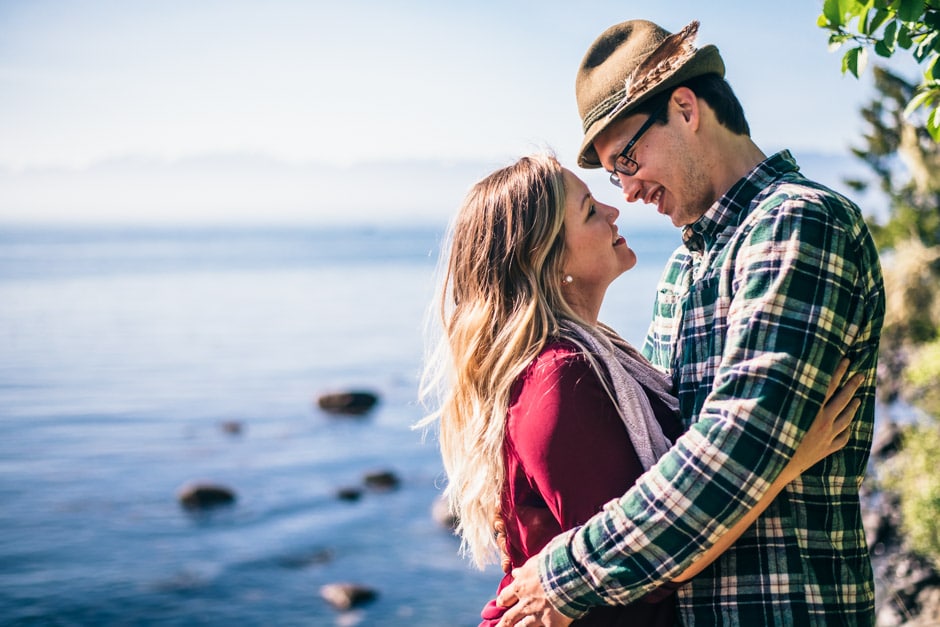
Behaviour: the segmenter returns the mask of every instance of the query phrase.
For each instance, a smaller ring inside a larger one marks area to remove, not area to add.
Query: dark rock
[[[894,421],[885,419],[878,422],[876,425],[871,452],[872,457],[877,460],[883,460],[897,452],[901,444],[901,432],[898,426]]]
[[[370,489],[382,491],[392,490],[398,487],[400,480],[394,472],[390,471],[378,471],[365,474],[363,481],[365,485]]]
[[[236,499],[235,492],[225,486],[210,484],[197,483],[188,485],[181,488],[178,494],[178,499],[183,506],[188,509],[205,509],[220,506],[233,504]]]
[[[368,412],[375,406],[378,401],[378,396],[372,392],[366,391],[348,391],[346,392],[328,393],[320,396],[317,401],[320,409],[328,413],[335,414],[354,415],[362,415]]]
[[[931,586],[923,589],[918,593],[916,600],[917,604],[920,609],[918,620],[918,625],[940,625],[940,586]]]
[[[880,544],[885,542],[889,534],[889,520],[881,513],[875,510],[863,511],[863,525],[865,530],[866,540],[869,547],[873,550]]]
[[[905,542],[900,529],[900,520],[897,495],[890,492],[875,493],[876,498],[868,499],[863,514],[867,540],[877,539],[872,548],[872,562],[876,583],[876,624],[880,627],[896,626],[915,627],[939,624],[929,617],[935,612],[940,612],[940,608],[930,605],[935,595],[929,590],[940,589],[940,576],[929,560],[910,551]]]
[[[277,559],[277,564],[283,568],[292,569],[300,569],[315,565],[324,564],[333,560],[333,553],[327,549],[317,549],[310,552],[287,556],[283,556]]]
[[[220,428],[226,433],[233,435],[240,435],[243,430],[243,426],[241,422],[235,421],[225,421],[220,424]]]
[[[877,576],[885,585],[883,597],[884,601],[878,609],[878,625],[904,625],[910,627],[925,625],[938,625],[931,617],[940,614],[940,606],[935,605],[940,599],[940,577],[930,564],[922,558],[899,548],[897,553],[890,553],[885,556],[884,561],[876,570]]]
[[[320,589],[320,596],[338,610],[344,611],[373,600],[378,596],[375,590],[359,584],[353,583],[333,583],[324,585]]]
[[[358,501],[362,495],[362,490],[356,487],[344,487],[337,490],[336,495],[340,500],[349,501]]]
[[[458,521],[457,516],[451,512],[446,498],[440,495],[432,505],[431,512],[433,520],[443,527],[453,532],[457,529]]]

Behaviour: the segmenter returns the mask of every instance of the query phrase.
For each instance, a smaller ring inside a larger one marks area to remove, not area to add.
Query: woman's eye
[[[595,214],[596,212],[596,205],[592,203],[589,208],[588,215],[589,217]]]

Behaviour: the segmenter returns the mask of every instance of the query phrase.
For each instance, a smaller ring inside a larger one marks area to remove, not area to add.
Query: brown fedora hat
[[[602,167],[592,141],[613,122],[630,114],[640,104],[651,97],[696,76],[713,73],[724,76],[724,64],[716,47],[709,44],[699,49],[693,45],[699,24],[695,21],[673,35],[656,24],[645,20],[631,20],[610,27],[597,38],[588,50],[579,68],[576,80],[576,97],[585,135],[578,157],[578,165],[587,168]]]

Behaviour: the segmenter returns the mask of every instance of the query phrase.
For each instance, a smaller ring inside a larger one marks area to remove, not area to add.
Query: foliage
[[[936,384],[940,379],[940,340],[936,340],[918,348],[911,360],[905,372],[904,376],[909,388],[910,399],[927,412],[935,416],[940,416],[940,387]]]
[[[836,50],[845,44],[852,46],[843,54],[842,71],[851,73],[857,77],[863,72],[871,49],[880,57],[892,57],[899,48],[909,51],[918,64],[924,65],[922,82],[906,101],[906,114],[910,115],[922,108],[926,113],[925,127],[935,141],[940,141],[940,42],[940,0],[825,0],[822,13],[817,20],[819,26],[830,31],[830,49]],[[851,24],[855,20],[854,31]]]
[[[880,189],[890,200],[890,217],[886,224],[871,224],[873,234],[880,248],[893,248],[899,242],[915,236],[927,247],[940,244],[940,145],[931,138],[924,127],[912,123],[903,113],[904,106],[916,89],[912,84],[883,68],[874,67],[875,88],[880,94],[860,112],[869,126],[863,139],[867,145],[863,148],[853,148],[853,153],[867,164],[878,179]],[[857,189],[864,189],[867,184],[862,181],[847,181]]]
[[[834,49],[850,44],[843,56],[843,71],[858,76],[864,71],[870,48],[881,57],[891,57],[899,49],[908,50],[925,69],[921,85],[915,85],[879,66],[873,73],[878,96],[860,112],[868,125],[864,148],[853,148],[854,154],[867,163],[890,202],[888,221],[869,225],[884,256],[887,307],[879,369],[879,387],[882,395],[886,386],[892,399],[903,386],[903,396],[929,414],[921,423],[905,427],[901,450],[886,464],[884,487],[898,494],[904,533],[911,549],[930,558],[940,570],[940,475],[937,471],[940,454],[940,362],[940,234],[940,60],[940,0],[825,0],[818,25],[830,31],[830,46]],[[847,181],[857,189],[865,189],[867,182]]]
[[[908,359],[916,346],[932,341],[937,338],[940,325],[940,294],[936,288],[938,281],[936,266],[940,258],[940,246],[927,247],[917,238],[910,237],[896,243],[892,252],[883,256],[884,279],[886,295],[885,327],[882,341],[886,350],[900,349]]]
[[[931,420],[923,424],[913,425],[906,428],[902,440],[902,446],[885,473],[884,486],[898,493],[901,501],[902,527],[913,550],[931,559],[936,567],[940,570],[940,475],[937,471],[937,461],[940,457],[940,425]]]

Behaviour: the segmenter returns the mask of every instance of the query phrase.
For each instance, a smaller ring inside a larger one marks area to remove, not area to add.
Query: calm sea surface
[[[432,520],[430,511],[444,481],[435,441],[409,428],[422,414],[415,397],[423,352],[422,323],[432,292],[442,229],[276,230],[49,230],[5,228],[0,235],[0,623],[58,625],[473,625],[501,576],[496,567],[480,573],[457,555],[458,540]],[[636,343],[644,336],[659,270],[679,236],[669,232],[625,233],[642,261],[612,288],[602,318]],[[334,419],[317,410],[314,399],[323,391],[364,387],[380,394],[380,405],[364,419]],[[236,505],[195,516],[180,507],[176,494],[182,486],[197,479],[224,484],[237,492]],[[377,600],[351,612],[337,613],[318,596],[319,587],[334,581],[354,581],[378,590]],[[402,480],[397,491],[364,493],[355,503],[336,499],[337,488],[361,485],[364,473],[389,469]],[[231,420],[243,425],[241,434],[227,433],[220,425]]]

